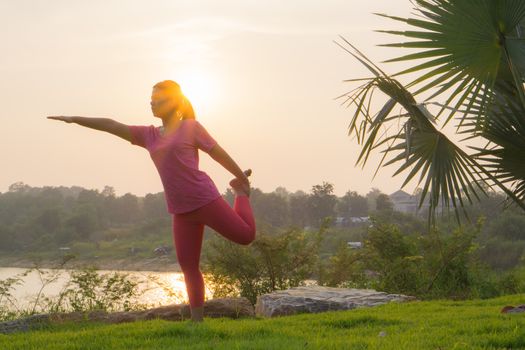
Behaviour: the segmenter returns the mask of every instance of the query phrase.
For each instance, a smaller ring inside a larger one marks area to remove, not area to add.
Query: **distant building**
[[[413,196],[402,190],[398,190],[389,196],[394,206],[394,210],[401,212],[408,213],[417,213],[417,200],[415,196]]]
[[[350,248],[355,249],[359,249],[363,247],[363,243],[358,241],[354,242],[348,241],[347,244]]]
[[[336,217],[334,221],[334,225],[337,227],[345,227],[354,226],[357,224],[366,223],[370,220],[368,216],[365,217],[348,217],[350,218],[342,217]]]
[[[338,227],[342,227],[347,226],[348,220],[344,217],[336,217],[334,221],[334,225]]]
[[[350,217],[350,221],[353,223],[365,223],[369,222],[369,217],[367,216],[365,217]]]
[[[406,192],[402,190],[399,190],[389,195],[389,197],[392,202],[394,206],[394,210],[401,212],[415,214],[425,211],[429,209],[429,194],[427,194],[426,198],[420,209],[418,208],[421,195],[411,195]],[[435,209],[438,213],[441,208],[439,206]]]

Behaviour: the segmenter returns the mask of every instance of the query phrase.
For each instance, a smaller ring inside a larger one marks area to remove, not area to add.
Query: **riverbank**
[[[101,270],[139,271],[170,272],[181,272],[180,266],[175,260],[167,256],[158,256],[160,257],[147,258],[95,259],[87,259],[75,258],[68,261],[62,268],[71,269],[78,269],[87,266],[95,266]],[[31,268],[37,266],[41,268],[57,268],[61,261],[60,258],[51,259],[47,258],[31,258],[16,256],[0,256],[0,268],[4,267]]]

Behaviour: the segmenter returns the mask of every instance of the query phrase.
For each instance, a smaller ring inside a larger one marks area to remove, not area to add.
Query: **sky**
[[[240,166],[253,169],[252,185],[268,193],[281,186],[292,192],[299,190],[309,192],[312,186],[326,181],[333,184],[338,196],[350,190],[365,194],[374,186],[389,194],[399,189],[404,179],[403,174],[393,177],[396,165],[384,168],[373,178],[380,155],[373,155],[364,169],[355,166],[360,147],[347,129],[353,112],[335,98],[355,87],[342,80],[369,76],[363,66],[334,42],[343,36],[378,63],[402,52],[376,45],[398,40],[375,29],[403,29],[399,23],[372,14],[378,12],[407,17],[413,8],[409,0],[248,1],[108,0],[80,1],[0,0],[0,40],[2,47],[0,58],[0,121],[3,125],[0,152],[0,192],[5,192],[11,184],[21,181],[31,186],[80,186],[101,191],[106,185],[114,187],[117,195],[131,193],[141,196],[162,191],[162,183],[147,151],[111,134],[46,118],[49,114],[112,118],[128,125],[161,125],[161,120],[152,116],[149,104],[152,85],[167,78],[177,81],[192,102],[198,119]],[[232,175],[202,152],[199,166],[210,175],[221,192],[225,191]],[[398,71],[398,66],[386,63],[381,66],[391,73]],[[413,184],[403,188],[409,193],[415,188]]]

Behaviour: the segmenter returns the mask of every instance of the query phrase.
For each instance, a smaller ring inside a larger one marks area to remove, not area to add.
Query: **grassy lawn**
[[[315,314],[306,314],[268,319],[247,319],[239,320],[206,318],[203,324],[193,324],[189,321],[173,322],[158,320],[113,325],[72,323],[53,326],[44,330],[8,335],[0,335],[0,350],[19,349],[126,349],[334,349],[525,349],[525,314],[500,314],[500,309],[506,305],[516,305],[525,303],[525,294],[492,299],[461,302],[449,301],[415,302],[404,304],[393,304],[347,311],[338,311]]]

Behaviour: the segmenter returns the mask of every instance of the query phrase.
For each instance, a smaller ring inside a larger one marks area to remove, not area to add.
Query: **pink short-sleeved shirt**
[[[162,136],[158,127],[152,125],[146,126],[128,125],[131,135],[131,143],[146,148],[158,171],[163,185],[168,211],[173,214],[192,211],[213,201],[221,196],[216,186],[210,177],[198,168],[199,158],[198,149],[208,153],[217,143],[200,123],[193,119],[186,119],[181,121],[179,127],[170,135]]]

